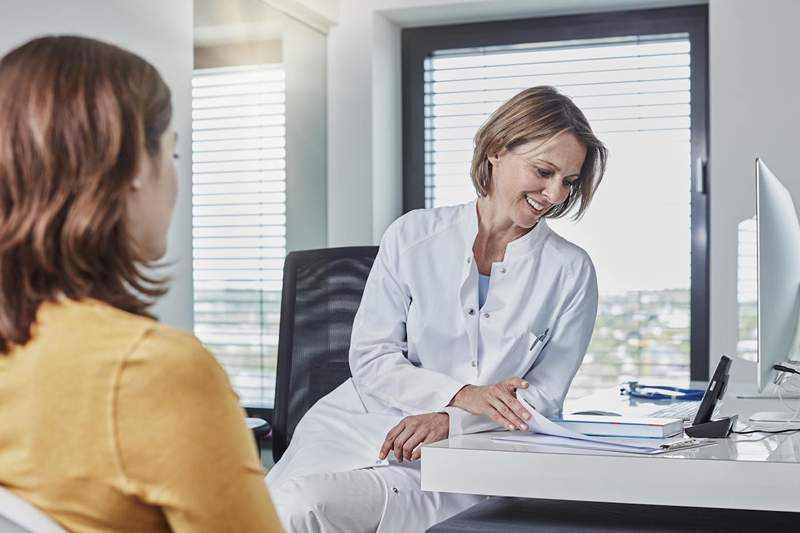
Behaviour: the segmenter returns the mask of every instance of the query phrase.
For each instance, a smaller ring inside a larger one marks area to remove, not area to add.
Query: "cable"
[[[788,376],[785,381],[777,384],[777,389],[778,397],[783,406],[786,407],[789,412],[793,412],[792,417],[786,422],[793,423],[800,413],[800,406],[794,409],[784,400],[782,392],[786,389],[789,389],[789,392],[792,392],[787,385],[791,385],[797,391],[796,385],[790,381],[795,376]],[[800,375],[800,372],[790,367],[779,364],[772,365],[775,370],[789,374],[795,374]]]
[[[798,390],[798,386],[788,381],[786,383],[778,384],[777,389],[778,397],[781,402],[789,411],[794,413],[788,422],[790,423],[794,421],[800,413],[800,407],[793,409],[788,405],[782,396],[782,393],[786,385],[792,385],[796,392]],[[743,431],[731,431],[732,434],[743,435],[758,433],[771,434],[778,434],[796,432],[800,431],[800,428],[787,428],[789,429],[777,430],[758,430],[758,429]],[[800,375],[800,371],[776,363],[772,368],[778,371],[787,373]]]
[[[786,402],[782,396],[782,392],[787,385],[791,385],[797,392],[797,386],[789,381],[786,382],[777,386],[778,397],[783,405],[790,411],[794,411],[794,415],[786,422],[790,423],[794,422],[800,412],[800,407],[794,410]],[[756,433],[773,434],[778,434],[796,432],[800,431],[800,428],[786,428],[788,429],[776,430],[757,430],[759,429],[744,431],[731,431],[732,434],[744,435]],[[782,365],[774,365],[778,367]],[[788,392],[792,392],[790,388]],[[799,374],[800,372],[794,372]]]
[[[800,431],[800,428],[790,428],[792,429],[776,430],[772,431],[768,430],[760,430],[738,431],[730,431],[734,434],[743,435],[757,433],[776,434]]]
[[[798,371],[792,368],[779,364],[775,364],[774,366],[773,364],[773,369],[778,371],[796,374],[800,375],[800,371]]]
[[[782,384],[777,386],[778,397],[782,405],[787,408],[788,411],[793,413],[792,417],[786,422],[792,423],[800,412],[800,407],[793,409],[784,399],[782,393],[786,385]]]
[[[755,443],[764,441],[768,439],[775,439],[776,437],[772,435],[768,434],[762,435],[757,437],[756,439],[754,435],[746,435],[742,437],[737,437],[737,442]],[[743,439],[747,438],[747,440]]]

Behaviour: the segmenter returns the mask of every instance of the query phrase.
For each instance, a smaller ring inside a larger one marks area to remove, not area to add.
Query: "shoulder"
[[[145,330],[128,355],[126,367],[137,366],[156,380],[166,380],[176,385],[189,384],[193,387],[220,384],[228,385],[226,374],[214,357],[194,335],[154,322]]]
[[[545,240],[543,246],[543,253],[549,257],[554,257],[568,274],[577,279],[596,278],[594,265],[592,260],[588,253],[580,246],[564,238],[548,226],[548,236]]]
[[[457,230],[469,213],[469,207],[475,205],[471,203],[452,206],[413,210],[396,219],[387,229],[382,240],[382,244],[387,244],[401,253],[420,244],[428,241],[437,236],[452,230]]]
[[[191,359],[213,357],[197,338],[193,335],[153,321],[143,333],[137,348],[137,352],[155,352],[169,359]]]
[[[140,389],[159,382],[164,388],[190,382],[207,384],[212,382],[227,386],[227,376],[214,358],[195,336],[160,323],[152,318],[131,313],[94,299],[78,300],[67,300],[43,304],[37,316],[34,338],[39,344],[39,351],[46,354],[60,354],[60,360],[78,360],[86,371],[96,373],[103,371],[113,375],[112,382]],[[55,352],[47,347],[56,345],[59,349]],[[54,361],[49,355],[47,361]]]
[[[84,336],[85,342],[94,345],[91,350],[117,354],[114,358],[122,358],[124,373],[148,374],[146,379],[158,380],[179,377],[174,383],[199,380],[205,382],[228,379],[214,357],[194,335],[160,323],[153,319],[124,311],[93,299],[81,302],[72,302],[68,312],[87,322],[97,334]]]

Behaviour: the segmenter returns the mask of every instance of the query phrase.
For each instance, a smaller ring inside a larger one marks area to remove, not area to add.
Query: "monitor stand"
[[[760,411],[753,414],[748,418],[749,422],[770,423],[777,423],[796,422],[800,425],[800,405],[793,411],[788,410],[782,411]],[[778,395],[778,386],[773,383],[762,392],[749,395],[745,394],[736,398],[751,399],[788,400],[798,400],[800,397],[796,394],[790,394],[782,393]],[[784,405],[785,408],[791,409],[792,405]]]

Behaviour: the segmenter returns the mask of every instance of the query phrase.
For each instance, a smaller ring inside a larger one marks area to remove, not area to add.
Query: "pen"
[[[683,448],[696,446],[700,442],[696,439],[688,439],[666,444],[661,444],[660,447],[664,450],[671,451],[678,450]]]
[[[533,349],[536,345],[539,342],[543,342],[546,338],[549,332],[549,328],[547,328],[543,333],[536,337],[535,338],[532,344],[529,349],[529,351]]]

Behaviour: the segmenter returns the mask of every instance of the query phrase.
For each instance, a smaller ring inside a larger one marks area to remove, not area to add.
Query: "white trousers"
[[[372,468],[344,472],[316,474],[288,480],[275,487],[270,486],[272,500],[287,533],[375,533],[382,517],[387,497],[385,483]]]
[[[422,533],[435,524],[474,505],[486,497],[476,495],[427,492],[420,490],[420,462],[413,462],[333,473],[314,474],[276,482],[269,485],[271,496],[287,533],[368,533],[383,532]]]

